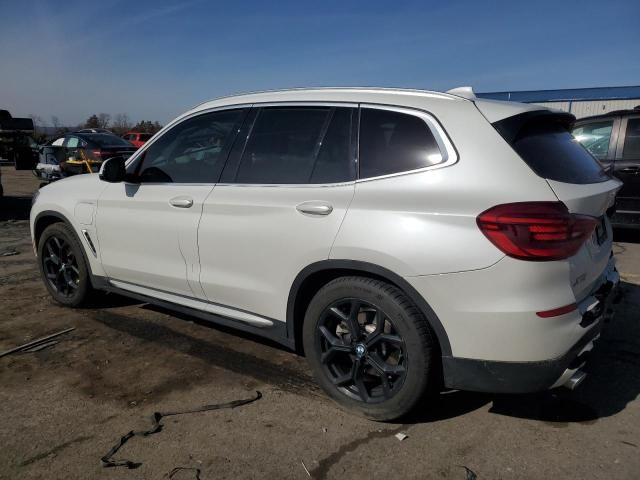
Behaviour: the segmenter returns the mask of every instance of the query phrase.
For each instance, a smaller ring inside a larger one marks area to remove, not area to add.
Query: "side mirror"
[[[118,183],[124,181],[126,175],[125,160],[123,157],[113,157],[106,160],[102,163],[99,173],[99,178],[104,181],[111,183]]]

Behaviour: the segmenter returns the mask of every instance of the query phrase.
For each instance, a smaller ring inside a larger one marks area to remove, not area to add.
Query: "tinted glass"
[[[325,107],[271,107],[260,110],[252,129],[251,134],[243,153],[235,179],[237,183],[280,184],[330,183],[352,180],[354,176],[353,155],[349,154],[351,120],[352,109]]]
[[[627,126],[623,152],[623,159],[640,159],[640,118],[629,118],[627,121]]]
[[[98,145],[102,147],[111,146],[125,146],[129,147],[131,146],[128,142],[121,138],[113,135],[107,134],[84,134],[83,137],[89,141]]]
[[[154,142],[143,154],[142,163],[138,169],[140,181],[145,182],[208,183],[216,183],[224,165],[229,148],[244,117],[246,110],[239,109],[216,112],[200,115],[184,121],[167,132]]]
[[[579,184],[603,182],[609,178],[595,159],[561,124],[549,122],[545,123],[536,122],[530,125],[525,126],[512,143],[513,148],[532,169],[540,176],[544,178],[561,182]]]
[[[408,171],[430,166],[440,163],[444,160],[437,143],[431,131],[423,119],[412,115],[392,111],[362,108],[361,112],[360,127],[359,160],[360,164],[360,178],[374,177],[389,174]]]
[[[76,137],[69,137],[66,140],[66,144],[64,145],[68,148],[74,148],[78,147],[79,143],[79,139]]]
[[[611,135],[613,127],[613,120],[607,120],[581,125],[573,129],[572,133],[576,140],[582,144],[593,155],[599,159],[607,159]]]
[[[152,136],[151,134],[147,134],[143,133],[144,134],[139,134],[138,139],[140,141],[148,141],[151,137]]]

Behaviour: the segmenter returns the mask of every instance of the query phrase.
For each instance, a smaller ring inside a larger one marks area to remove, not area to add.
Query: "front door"
[[[355,168],[355,125],[357,110],[349,106],[292,106],[280,105],[253,109],[239,135],[221,179],[205,202],[198,235],[201,265],[200,282],[208,300],[224,306],[281,321],[285,321],[288,292],[297,274],[307,265],[328,258],[332,244],[354,194]]]
[[[230,147],[246,112],[241,109],[205,113],[183,120],[146,147],[126,168],[131,181],[109,185],[99,197],[96,222],[100,256],[106,273],[116,286],[139,292],[141,287],[191,298],[203,298],[198,283],[199,269],[197,229],[205,200],[213,188],[222,170]]]

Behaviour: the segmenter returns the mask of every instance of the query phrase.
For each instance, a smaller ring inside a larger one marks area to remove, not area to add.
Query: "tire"
[[[60,304],[71,307],[79,307],[87,301],[91,294],[92,290],[87,262],[81,245],[77,237],[71,228],[63,223],[55,223],[46,228],[39,239],[38,248],[38,265],[44,283],[51,296]]]
[[[437,389],[439,363],[437,359],[438,346],[433,333],[424,316],[398,288],[382,281],[363,277],[351,276],[337,278],[323,286],[312,299],[305,315],[303,330],[303,341],[307,360],[319,383],[326,393],[343,407],[377,421],[395,420],[410,412],[428,393]],[[351,333],[359,329],[355,339]]]

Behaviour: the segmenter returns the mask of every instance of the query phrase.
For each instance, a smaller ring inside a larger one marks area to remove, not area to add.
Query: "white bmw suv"
[[[620,186],[569,133],[574,116],[537,106],[476,99],[470,90],[458,89],[447,93],[386,89],[329,88],[266,92],[223,98],[200,105],[174,120],[129,159],[115,158],[105,161],[99,174],[72,177],[41,188],[31,210],[31,232],[44,284],[54,299],[66,306],[79,306],[93,290],[116,292],[269,338],[304,352],[321,386],[340,404],[377,420],[395,419],[411,410],[427,393],[446,388],[491,392],[529,392],[577,384],[586,376],[581,369],[610,311],[610,300],[618,279],[612,252],[612,233],[607,213]]]

